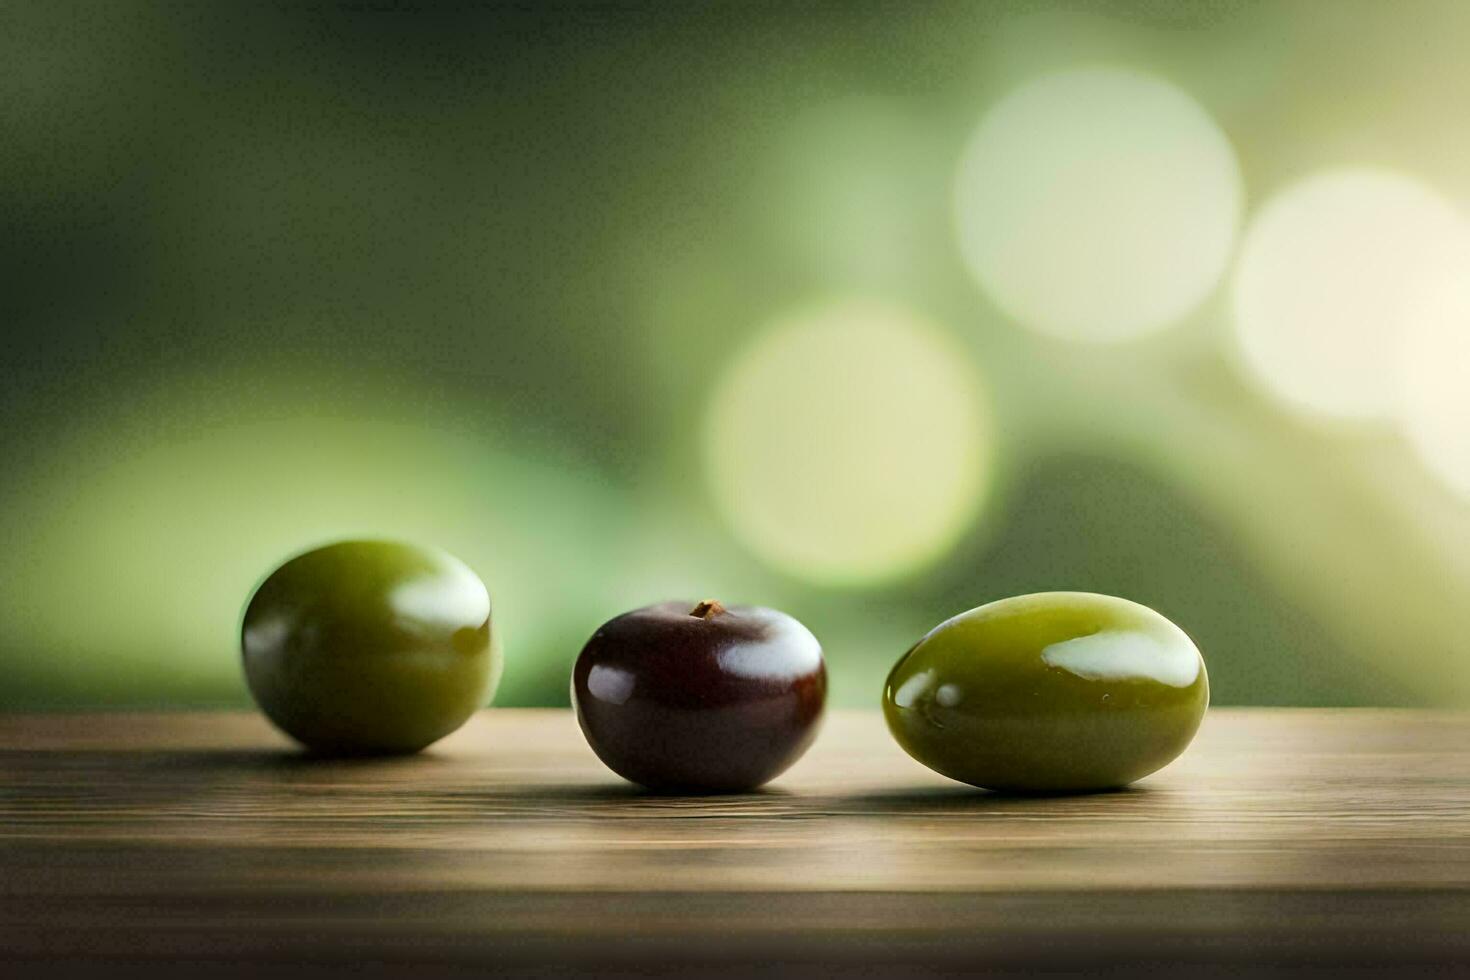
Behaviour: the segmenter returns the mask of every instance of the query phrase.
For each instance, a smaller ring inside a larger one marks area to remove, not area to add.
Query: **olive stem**
[[[706,599],[699,602],[690,613],[689,616],[707,620],[714,616],[726,612],[725,608],[718,600]]]

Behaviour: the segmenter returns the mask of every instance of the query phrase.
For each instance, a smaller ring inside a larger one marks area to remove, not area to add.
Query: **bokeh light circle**
[[[1459,494],[1470,500],[1470,259],[1455,272],[1440,277],[1420,291],[1412,302],[1406,318],[1403,357],[1401,365],[1402,422],[1409,441],[1429,469]]]
[[[1470,231],[1454,208],[1424,183],[1403,175],[1371,170],[1339,170],[1312,176],[1278,193],[1263,206],[1245,234],[1233,285],[1234,327],[1245,364],[1275,396],[1309,413],[1338,418],[1380,418],[1394,415],[1400,394],[1399,362],[1407,320],[1424,290],[1464,260]]]
[[[1233,248],[1240,219],[1242,183],[1233,148],[1214,120],[1184,90],[1154,75],[1122,68],[1099,67],[1058,72],[1035,79],[1006,95],[986,113],[963,155],[955,184],[957,229],[963,257],[983,290],[1011,317],[1042,332],[1072,340],[1111,342],[1133,339],[1175,323],[1198,306],[1220,282]]]
[[[981,381],[965,351],[937,327],[912,313],[859,300],[810,308],[777,321],[733,361],[713,393],[703,433],[704,466],[716,503],[739,538],[762,559],[796,577],[821,584],[851,586],[891,579],[924,567],[951,546],[975,517],[985,491],[991,439],[988,404]]]

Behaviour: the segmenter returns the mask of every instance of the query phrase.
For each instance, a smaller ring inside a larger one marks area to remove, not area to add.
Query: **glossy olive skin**
[[[923,638],[893,668],[884,690],[884,714],[895,739],[917,761],[953,779],[994,790],[1021,792],[1093,791],[1124,786],[1167,765],[1187,747],[1202,721],[1210,696],[1203,658],[1189,637],[1169,620],[1149,608],[1123,599],[1089,593],[1055,592],[1009,598],[978,607],[942,623]]]
[[[482,582],[468,567],[442,551],[386,541],[345,541],[312,550],[288,560],[264,580],[250,600],[241,623],[244,672],[255,700],[272,722],[306,747],[328,753],[404,753],[417,751],[455,730],[491,698],[502,668],[497,639],[492,632],[489,597]]]
[[[607,622],[588,640],[573,669],[572,696],[578,720],[591,748],[610,769],[632,782],[654,790],[712,793],[748,791],[778,776],[804,753],[815,737],[825,702],[826,673],[820,645],[805,627],[787,614],[761,607],[724,607],[716,603],[668,602],[633,611]]]

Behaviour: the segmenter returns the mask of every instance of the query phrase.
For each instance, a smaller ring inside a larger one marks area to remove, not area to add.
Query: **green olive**
[[[1197,731],[1208,704],[1208,679],[1200,652],[1183,630],[1157,612],[1129,600],[1091,593],[1053,592],[1004,599],[971,610],[938,625],[901,658],[889,675],[884,693],[884,715],[897,742],[916,760],[946,776],[976,786],[1014,792],[1070,792],[1122,787],[1163,767],[1183,752]]]
[[[265,579],[248,602],[242,625],[243,668],[252,694],[266,715],[287,734],[314,750],[338,753],[397,753],[417,751],[458,728],[493,695],[501,665],[497,636],[492,636],[489,595],[480,579],[464,564],[444,552],[387,541],[346,541],[312,550],[288,560]]]

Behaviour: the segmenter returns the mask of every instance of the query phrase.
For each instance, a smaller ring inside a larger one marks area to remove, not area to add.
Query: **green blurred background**
[[[256,581],[291,552],[344,535],[390,536],[439,545],[466,560],[488,582],[507,644],[500,705],[565,704],[568,666],[598,623],[636,604],[703,595],[785,608],[824,640],[838,705],[874,705],[890,663],[938,620],[997,597],[1052,588],[1111,592],[1157,607],[1198,639],[1218,704],[1470,704],[1470,494],[1461,478],[1470,449],[1468,320],[1441,303],[1423,382],[1392,367],[1405,277],[1446,253],[1434,251],[1470,193],[1470,3],[1171,3],[558,4],[464,5],[7,4],[0,13],[0,708],[246,704],[235,630]],[[1385,192],[1386,226],[1347,189],[1347,234],[1311,246],[1321,209],[1243,272],[1259,216],[1301,181],[1355,167],[1392,176],[1431,203]],[[1357,396],[1381,376],[1416,394],[1412,403]]]

